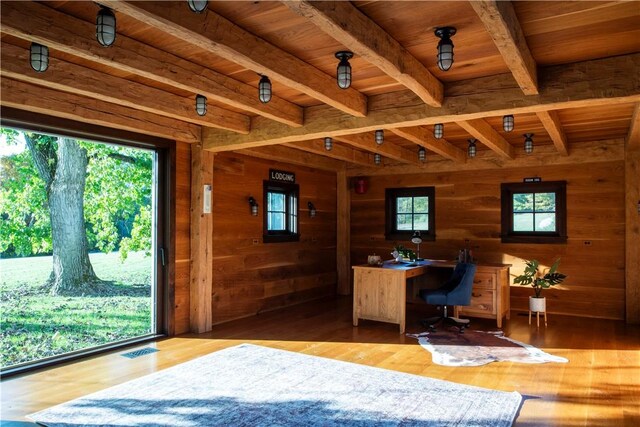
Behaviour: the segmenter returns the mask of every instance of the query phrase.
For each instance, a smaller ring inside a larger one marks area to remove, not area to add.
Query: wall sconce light
[[[512,115],[506,115],[504,116],[503,117],[503,130],[507,132],[509,132],[513,131],[514,127],[514,116]]]
[[[35,43],[31,43],[30,50],[30,64],[33,70],[37,72],[43,72],[47,70],[49,63],[49,50],[47,46],[42,45]]]
[[[309,217],[313,218],[316,217],[317,211],[313,203],[309,201],[308,204],[309,213]]]
[[[384,130],[380,129],[375,131],[375,141],[377,145],[382,145],[384,142]]]
[[[267,103],[271,100],[272,94],[272,86],[269,78],[265,75],[261,75],[261,78],[258,85],[259,99],[262,103]]]
[[[437,47],[438,52],[437,57],[437,63],[439,68],[443,71],[448,71],[451,67],[454,61],[454,45],[451,40],[450,37],[456,34],[456,28],[452,27],[440,27],[435,29],[435,35],[441,39]]]
[[[382,159],[380,154],[376,153],[374,155],[374,164],[379,165],[381,164]]]
[[[332,139],[331,137],[325,137],[324,140],[324,146],[326,150],[327,151],[331,151],[333,146]]]
[[[208,5],[208,0],[187,0],[188,5],[191,11],[197,13],[201,13],[205,11],[207,9]]]
[[[418,152],[418,157],[419,161],[424,162],[426,161],[426,151],[424,147],[419,147]]]
[[[523,135],[525,138],[524,145],[524,149],[525,153],[530,154],[533,152],[534,146],[532,137],[535,135],[532,133],[527,133]]]
[[[197,95],[196,96],[196,102],[195,107],[196,111],[199,116],[203,116],[206,114],[207,110],[207,98],[204,96],[199,94]]]
[[[252,216],[258,216],[258,204],[254,197],[250,196],[248,200],[250,207],[250,211]]]
[[[443,138],[444,130],[444,125],[441,123],[439,123],[434,125],[434,136],[436,139],[440,139]]]
[[[468,140],[468,156],[469,158],[473,158],[476,156],[477,150],[476,143],[476,139],[474,138],[472,138]]]
[[[337,67],[337,83],[340,88],[345,89],[349,88],[351,84],[351,79],[352,73],[351,64],[347,61],[353,57],[353,53],[349,51],[340,51],[335,54],[336,58],[340,60],[340,61]]]
[[[105,47],[111,46],[115,42],[116,34],[116,18],[113,12],[107,8],[102,6],[98,12],[96,20],[96,37],[98,42]]]

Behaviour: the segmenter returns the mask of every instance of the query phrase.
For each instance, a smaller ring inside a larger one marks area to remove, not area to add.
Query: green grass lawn
[[[122,289],[122,295],[69,297],[63,296],[51,296],[42,289],[50,273],[52,264],[51,256],[10,259],[0,259],[0,366],[4,367],[138,336],[151,332],[151,308],[150,285],[153,258],[145,257],[143,253],[130,253],[124,264],[120,261],[118,253],[89,255],[94,269],[100,279],[110,281]]]

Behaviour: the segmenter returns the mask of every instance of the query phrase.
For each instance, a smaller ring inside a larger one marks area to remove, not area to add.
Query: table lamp
[[[412,236],[411,241],[413,243],[417,245],[417,256],[416,261],[422,261],[425,259],[420,258],[420,245],[422,242],[421,233],[419,230],[415,230]]]

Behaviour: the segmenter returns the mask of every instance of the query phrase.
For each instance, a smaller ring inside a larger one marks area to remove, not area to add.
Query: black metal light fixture
[[[250,208],[250,212],[252,216],[258,216],[258,204],[254,197],[252,196],[250,196],[248,200]]]
[[[349,88],[351,84],[352,71],[351,66],[348,60],[353,57],[353,53],[349,51],[340,51],[335,53],[336,58],[340,60],[340,61],[337,67],[337,83],[340,88],[345,89]]]
[[[423,147],[419,147],[418,152],[418,157],[419,161],[424,162],[426,161],[426,149]]]
[[[451,37],[456,34],[456,28],[447,26],[448,27],[440,27],[435,29],[435,35],[441,39],[437,47],[438,52],[437,57],[437,63],[439,68],[443,71],[448,71],[451,67],[454,61],[454,45],[451,40]]]
[[[477,150],[476,143],[476,139],[474,138],[470,138],[472,139],[468,139],[468,157],[473,158],[476,156]]]
[[[314,205],[311,201],[309,201],[307,206],[308,206],[309,213],[309,217],[312,218],[316,217],[317,211]]]
[[[523,135],[525,138],[524,145],[524,149],[525,153],[530,154],[533,152],[534,146],[533,139],[531,138],[535,135],[532,133],[527,133]]]
[[[116,36],[116,18],[113,11],[103,6],[102,5],[97,14],[96,21],[96,37],[101,46],[107,47],[111,46],[115,42]]]
[[[207,99],[204,95],[197,94],[196,97],[196,102],[195,107],[196,111],[199,116],[203,116],[206,114],[207,110]]]
[[[332,137],[325,137],[324,140],[324,146],[327,151],[331,151],[333,147]]]
[[[47,70],[49,63],[49,50],[47,46],[41,45],[37,43],[31,43],[30,50],[30,64],[33,70],[37,72],[43,72]]]
[[[376,153],[374,155],[374,164],[379,165],[381,164],[382,158],[380,154]]]
[[[188,5],[191,11],[197,13],[201,13],[205,11],[207,9],[208,5],[208,0],[187,0]]]
[[[379,129],[375,131],[375,141],[377,145],[382,145],[384,142],[384,130],[380,129]]]
[[[272,94],[272,86],[269,78],[265,75],[261,75],[261,78],[258,85],[259,99],[262,103],[267,103],[271,100]]]
[[[416,261],[423,261],[423,260],[420,256],[420,245],[423,241],[421,237],[421,231],[417,230],[415,230],[412,236],[411,241],[413,243],[417,245],[417,252],[416,250],[417,256]]]
[[[436,139],[440,139],[443,138],[444,132],[444,125],[441,123],[439,123],[434,125],[434,136]]]
[[[512,115],[506,115],[504,116],[503,117],[503,130],[507,132],[509,132],[513,131],[514,127],[514,116]]]

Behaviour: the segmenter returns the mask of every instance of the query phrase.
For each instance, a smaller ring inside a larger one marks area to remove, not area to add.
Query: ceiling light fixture
[[[514,127],[514,116],[512,115],[506,115],[504,116],[503,117],[503,130],[507,132],[509,132],[513,131]]]
[[[353,53],[349,51],[340,51],[335,53],[336,58],[340,60],[340,61],[337,67],[337,82],[338,86],[342,89],[346,89],[350,87],[351,83],[352,71],[351,66],[348,60],[353,57]]]
[[[448,71],[451,67],[454,61],[454,45],[451,40],[451,37],[456,34],[456,28],[447,26],[448,27],[440,27],[435,29],[435,35],[441,39],[437,47],[438,52],[437,57],[437,63],[439,68],[443,71]]]
[[[426,161],[426,149],[423,147],[419,147],[418,152],[418,157],[419,161],[424,162]]]
[[[473,158],[476,156],[477,150],[476,143],[476,139],[474,138],[470,138],[472,139],[468,139],[468,156],[469,158]]]
[[[262,103],[267,103],[271,100],[272,94],[272,87],[271,83],[269,79],[266,75],[262,75],[258,85],[259,99]]]
[[[208,0],[187,0],[188,5],[191,11],[197,13],[201,13],[205,11],[207,9],[208,5]]]
[[[47,70],[49,63],[49,50],[47,46],[41,45],[37,43],[31,43],[30,50],[30,64],[33,70],[37,72],[43,72]]]
[[[374,155],[374,162],[376,165],[380,165],[382,159],[380,154],[376,153]]]
[[[109,9],[103,6],[101,6],[96,18],[96,37],[101,46],[107,47],[111,46],[115,42],[116,36],[116,18],[113,12]]]
[[[333,146],[332,138],[330,137],[325,137],[324,140],[324,146],[327,151],[331,151]]]
[[[197,95],[196,96],[196,102],[195,107],[196,111],[199,116],[203,116],[206,114],[207,110],[207,98],[204,96],[199,94]]]
[[[380,129],[375,131],[375,141],[377,145],[382,145],[384,142],[384,130]]]
[[[434,125],[434,136],[436,139],[440,139],[443,138],[444,130],[444,125],[441,123],[439,123]]]
[[[533,152],[534,146],[533,139],[531,138],[535,135],[532,133],[527,133],[523,135],[525,138],[524,145],[524,149],[525,153],[530,154]]]

